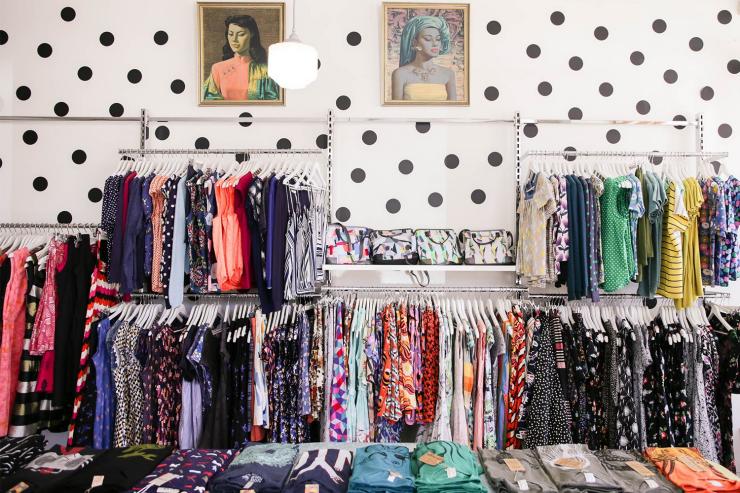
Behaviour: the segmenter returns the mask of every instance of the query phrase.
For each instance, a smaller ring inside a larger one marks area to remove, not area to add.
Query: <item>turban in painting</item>
[[[446,21],[442,17],[426,16],[417,16],[408,21],[404,27],[401,38],[400,49],[400,66],[406,65],[412,62],[415,57],[414,42],[421,31],[427,28],[434,28],[438,30],[441,38],[440,55],[448,53],[450,48],[450,32]]]

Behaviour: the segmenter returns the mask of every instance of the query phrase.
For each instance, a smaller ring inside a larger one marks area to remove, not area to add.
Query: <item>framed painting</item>
[[[267,65],[268,49],[271,44],[284,41],[284,3],[254,3],[248,2],[234,3],[198,2],[198,12],[199,60],[198,65],[199,89],[199,106],[233,105],[285,105],[284,90],[268,76]]]
[[[421,3],[394,3],[383,3],[382,28],[382,100],[384,105],[469,105],[469,22],[470,8],[469,4]]]

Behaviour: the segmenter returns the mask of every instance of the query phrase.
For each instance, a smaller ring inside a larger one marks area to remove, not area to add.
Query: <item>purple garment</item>
[[[286,236],[288,225],[288,205],[287,198],[288,194],[287,187],[281,179],[276,185],[274,205],[271,209],[274,218],[273,225],[273,233],[272,254],[270,262],[266,265],[272,270],[272,295],[273,308],[277,311],[281,309],[284,301],[284,280],[285,262]]]
[[[137,282],[138,272],[137,263],[137,247],[141,244],[143,247],[143,204],[141,198],[141,178],[134,177],[129,186],[129,196],[127,213],[127,217],[123,239],[123,246],[121,262],[121,284],[120,291],[122,295],[130,294],[134,290],[141,287]]]
[[[271,268],[273,254],[273,244],[275,236],[275,201],[277,190],[277,180],[273,174],[268,180],[268,193],[265,208],[265,212],[267,227],[265,253],[265,271],[266,285],[267,289],[272,289],[272,272]]]
[[[98,323],[98,343],[96,352],[92,355],[92,362],[95,368],[96,392],[95,418],[93,432],[93,447],[97,449],[111,448],[111,443],[113,416],[112,398],[113,392],[111,377],[111,367],[110,354],[106,347],[106,337],[110,328],[110,321],[107,317]]]
[[[151,174],[144,179],[142,186],[142,199],[144,222],[144,246],[143,253],[144,257],[143,266],[144,275],[148,278],[151,277],[153,256],[153,234],[151,217],[153,212],[153,205],[152,198],[149,192],[151,182],[155,175]]]

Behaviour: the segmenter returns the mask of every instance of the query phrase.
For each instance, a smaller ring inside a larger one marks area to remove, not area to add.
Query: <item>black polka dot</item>
[[[718,135],[723,138],[729,138],[732,134],[733,130],[731,126],[726,123],[724,123],[718,126]]]
[[[370,130],[366,130],[362,135],[362,141],[367,145],[372,145],[376,143],[377,139],[377,135],[374,131]]]
[[[102,32],[99,38],[100,43],[104,46],[110,46],[113,44],[114,40],[114,35],[110,32]]]
[[[480,189],[475,189],[471,194],[471,198],[472,202],[479,205],[483,203],[486,199],[486,195],[484,191]]]
[[[651,164],[658,165],[662,164],[663,160],[663,156],[659,155],[653,155],[650,155],[648,159]],[[658,151],[651,151],[654,153],[660,152]]]
[[[500,166],[503,162],[503,158],[500,152],[491,152],[488,156],[488,162],[490,166],[496,167]]]
[[[602,41],[608,38],[609,33],[607,28],[603,26],[598,26],[594,31],[594,35],[597,40],[601,40]]]
[[[291,149],[292,145],[291,141],[287,138],[280,138],[277,142],[276,146],[278,150],[279,149]]]
[[[360,44],[362,39],[360,33],[356,32],[353,31],[348,34],[346,38],[347,42],[350,46],[356,46]]]
[[[48,186],[48,182],[46,178],[41,176],[39,176],[34,179],[32,183],[33,187],[36,191],[42,191],[46,190]]]
[[[631,53],[630,58],[631,63],[638,66],[643,64],[645,60],[645,57],[643,53],[639,51],[635,51]]]
[[[235,153],[234,155],[235,161],[239,163],[243,163],[247,158],[247,154],[245,153]]]
[[[567,152],[574,152],[576,151],[575,147],[571,146],[569,146],[564,148],[564,151],[563,156],[566,161],[572,161],[576,160],[577,156],[574,154],[570,154]]]
[[[416,130],[420,133],[426,133],[430,131],[431,126],[430,122],[416,122],[415,125]]]
[[[539,57],[541,53],[541,48],[536,44],[531,44],[526,48],[526,52],[529,57],[534,59]]]
[[[714,92],[713,88],[709,86],[706,86],[701,89],[700,94],[700,95],[703,100],[707,101],[711,100],[714,96]]]
[[[176,79],[171,82],[170,88],[173,93],[177,94],[181,94],[185,89],[185,82],[179,79]]]
[[[539,94],[543,96],[547,96],[551,94],[552,92],[552,86],[549,82],[545,81],[542,81],[538,86],[538,90]]]
[[[37,133],[33,130],[26,130],[23,134],[22,138],[24,142],[28,145],[32,145],[36,143],[38,139],[38,137]]]
[[[718,161],[713,161],[709,164],[711,164],[714,170],[715,174],[719,175],[720,173],[721,163]]]
[[[729,24],[732,20],[732,15],[730,11],[726,10],[722,10],[718,12],[717,17],[718,22],[722,24]]]
[[[338,109],[343,110],[347,110],[351,105],[351,101],[349,97],[345,95],[341,95],[343,96],[338,97],[336,101],[336,105]]]
[[[728,62],[727,66],[727,70],[732,74],[736,74],[740,73],[740,60],[734,59],[733,59]]]
[[[413,169],[413,164],[410,160],[406,159],[400,161],[398,166],[399,172],[405,175],[412,173]]]
[[[92,77],[92,70],[90,67],[86,66],[81,66],[78,70],[77,74],[79,79],[83,81],[87,81],[91,79]]]
[[[110,115],[114,117],[119,117],[123,115],[124,111],[124,110],[123,106],[119,103],[114,103],[110,105],[109,110]]]
[[[649,299],[645,299],[645,306],[650,309],[652,309],[656,307],[657,305],[657,299],[655,298],[651,298]]]
[[[577,107],[574,107],[569,110],[568,114],[568,118],[572,120],[581,120],[583,117],[583,113],[581,109]]]
[[[252,114],[248,112],[243,112],[239,114],[240,119],[241,118],[251,118]],[[250,126],[254,123],[250,121],[245,121],[247,122],[239,122],[238,124],[243,127],[248,127]]]
[[[16,91],[16,97],[20,100],[24,101],[29,99],[31,96],[31,89],[27,86],[19,86]]]
[[[687,121],[686,117],[682,115],[678,115],[674,116],[673,121],[679,121],[683,122]],[[685,125],[677,125],[673,127],[679,130],[681,130],[687,128]]]
[[[159,140],[165,140],[169,137],[170,133],[170,131],[168,127],[163,125],[159,125],[155,130],[155,137]]]
[[[194,145],[196,149],[209,149],[210,145],[210,144],[209,140],[205,137],[198,137],[195,142]]]
[[[689,42],[689,46],[691,50],[696,52],[701,51],[704,45],[704,43],[702,39],[698,37],[692,37]]]
[[[665,32],[667,28],[667,26],[666,22],[662,19],[657,19],[653,22],[652,27],[653,31],[660,34]]]
[[[606,138],[609,143],[614,144],[618,143],[621,139],[621,135],[619,131],[615,129],[610,129],[606,134]]]
[[[3,162],[1,158],[0,159],[0,168],[2,168],[2,166]]]
[[[613,89],[614,91],[612,84],[607,82],[605,82],[599,85],[599,92],[602,96],[607,97],[611,96],[613,93]]]
[[[2,30],[0,30],[0,45],[2,45],[6,44],[9,38],[9,37],[6,31]]]
[[[676,83],[678,79],[678,75],[676,71],[672,69],[669,69],[665,71],[663,75],[664,81],[670,84]]]
[[[57,222],[63,224],[68,224],[72,222],[72,216],[70,212],[66,211],[61,211],[57,216]]]
[[[98,188],[93,188],[88,191],[88,198],[91,202],[96,203],[101,201],[103,196],[102,191]]]
[[[536,124],[533,124],[529,123],[524,125],[523,132],[526,137],[531,138],[537,136],[538,132],[538,128]]]
[[[550,16],[550,20],[552,24],[557,26],[562,25],[565,21],[565,17],[563,13],[559,11],[554,11]]]
[[[169,38],[168,33],[162,30],[158,30],[154,35],[153,38],[154,42],[158,45],[163,45],[167,43]]]
[[[651,110],[651,106],[648,101],[642,100],[640,100],[636,105],[636,110],[639,114],[644,115],[648,114]]]
[[[351,180],[356,183],[361,183],[365,180],[366,176],[366,172],[361,168],[356,168],[351,171]]]
[[[442,205],[443,201],[443,197],[440,193],[436,192],[434,192],[428,195],[428,202],[430,206],[434,207],[438,207]]]
[[[60,117],[63,117],[67,115],[69,111],[69,109],[68,105],[64,102],[57,102],[54,107],[54,114]]]
[[[328,135],[326,134],[320,134],[316,139],[316,146],[320,149],[327,149],[328,145]]]
[[[583,65],[583,61],[580,57],[576,56],[574,56],[569,59],[569,66],[572,70],[577,71],[582,69]]]
[[[130,83],[135,84],[141,81],[142,78],[142,74],[140,70],[136,69],[132,69],[127,73],[127,78]]]
[[[459,157],[457,155],[453,154],[449,154],[445,157],[444,162],[445,166],[449,169],[454,169],[458,167],[460,163]]]
[[[72,152],[72,160],[74,163],[79,165],[84,163],[86,161],[87,157],[86,153],[84,150],[78,149]]]
[[[495,101],[499,96],[499,91],[496,87],[492,86],[488,86],[484,91],[484,95],[487,100],[491,101]]]
[[[317,59],[317,69],[318,71],[321,67],[321,60],[319,59]]]
[[[400,201],[396,199],[391,199],[386,202],[386,209],[389,213],[394,214],[399,212],[401,207]]]
[[[350,210],[346,207],[341,207],[337,209],[335,214],[336,218],[339,222],[345,222],[349,220],[351,216]]]
[[[487,25],[487,29],[488,33],[492,35],[496,35],[500,33],[502,28],[500,23],[498,21],[492,20],[493,21],[489,21]]]
[[[75,10],[71,7],[66,7],[61,10],[60,15],[63,20],[67,22],[70,22],[75,19],[76,15],[76,14]]]
[[[43,58],[47,58],[51,56],[52,52],[53,51],[51,46],[47,43],[43,43],[39,45],[38,44],[37,51],[38,55]]]

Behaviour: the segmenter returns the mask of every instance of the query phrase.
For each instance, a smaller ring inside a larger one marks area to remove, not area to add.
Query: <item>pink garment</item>
[[[483,436],[484,432],[483,428],[484,412],[484,383],[485,361],[485,356],[487,340],[486,327],[482,321],[478,320],[477,323],[478,335],[476,353],[476,368],[475,372],[476,376],[474,412],[473,439],[473,450],[483,449]]]
[[[35,391],[42,394],[50,394],[53,392],[54,374],[54,350],[50,350],[45,352],[41,359]]]
[[[216,63],[212,65],[211,74],[212,79],[218,88],[221,94],[225,100],[244,100],[248,99],[249,80],[249,69],[251,61],[251,57],[245,57],[235,53],[233,58]]]
[[[26,261],[29,255],[29,249],[24,247],[12,252],[10,278],[6,290],[3,311],[3,323],[2,340],[0,348],[0,436],[5,436],[8,432],[10,417],[17,389],[18,373],[22,350],[25,327],[25,301],[27,284]]]
[[[55,282],[56,273],[62,269],[66,261],[66,252],[67,244],[51,239],[47,253],[46,276],[43,290],[36,315],[30,342],[30,353],[35,356],[43,355],[47,351],[53,350],[54,344],[56,313],[58,301]]]

